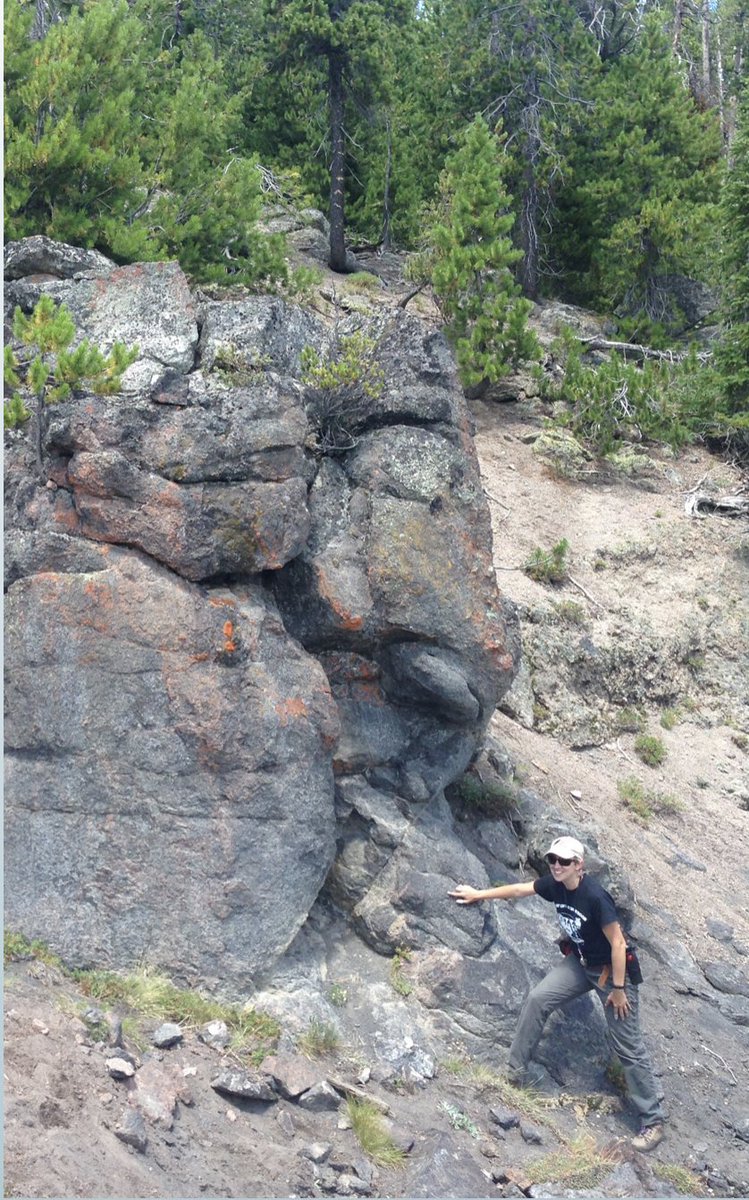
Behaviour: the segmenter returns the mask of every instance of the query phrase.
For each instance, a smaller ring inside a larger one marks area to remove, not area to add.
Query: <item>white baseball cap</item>
[[[583,844],[576,839],[570,836],[563,836],[554,840],[548,849],[545,853],[545,857],[552,853],[562,858],[582,860],[585,852]]]

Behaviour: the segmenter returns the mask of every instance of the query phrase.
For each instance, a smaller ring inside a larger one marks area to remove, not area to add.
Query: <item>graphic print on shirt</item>
[[[581,949],[584,943],[580,933],[581,926],[587,919],[586,915],[581,913],[572,906],[567,904],[556,904],[557,915],[560,926],[567,937]]]

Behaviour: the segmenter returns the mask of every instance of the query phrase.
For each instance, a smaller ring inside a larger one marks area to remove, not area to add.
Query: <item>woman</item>
[[[628,1095],[639,1115],[641,1130],[631,1143],[639,1151],[652,1151],[664,1138],[664,1116],[650,1061],[639,1028],[638,986],[627,981],[627,946],[612,898],[597,882],[584,873],[584,846],[574,837],[565,836],[554,840],[545,855],[551,873],[536,880],[481,890],[462,884],[449,893],[460,905],[495,899],[514,900],[536,894],[555,905],[559,922],[570,951],[530,992],[522,1008],[509,1056],[510,1079],[519,1084],[539,1082],[528,1068],[550,1012],[569,1001],[594,989],[602,1002],[613,1047],[622,1064]]]

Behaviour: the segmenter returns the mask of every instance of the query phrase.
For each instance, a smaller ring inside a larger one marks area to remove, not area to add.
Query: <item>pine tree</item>
[[[522,298],[511,269],[522,253],[513,247],[510,235],[515,219],[504,183],[509,164],[500,135],[492,134],[483,118],[477,117],[465,132],[458,148],[448,159],[442,179],[443,219],[434,225],[428,236],[434,248],[432,283],[454,345],[463,383],[469,387],[499,380],[516,362],[536,355],[535,337],[525,327],[531,304]]]
[[[564,135],[582,104],[586,103],[586,81],[597,65],[593,49],[569,0],[523,0],[522,5],[507,0],[493,11],[489,50],[497,65],[497,89],[490,112],[499,115],[512,140],[519,168],[514,188],[518,203],[517,241],[524,254],[519,273],[524,294],[534,300],[538,297],[542,275],[548,272],[548,250],[556,203],[555,194],[566,170]]]
[[[255,162],[234,152],[241,118],[241,100],[227,97],[219,63],[204,35],[175,28],[174,7],[162,0],[130,6],[123,0],[93,0],[51,25],[42,40],[31,41],[32,10],[21,0],[10,0],[6,7],[6,59],[9,83],[6,110],[6,231],[9,238],[41,233],[80,245],[95,246],[120,261],[176,256],[199,279],[227,279],[246,284],[286,276],[280,241],[264,238],[255,228],[262,201],[260,176]]]
[[[6,4],[6,216],[8,237],[41,233],[76,244],[101,244],[117,256],[149,257],[162,248],[147,228],[126,222],[125,215],[137,209],[146,181],[137,146],[145,122],[134,99],[144,88],[145,74],[141,53],[144,36],[142,25],[124,2],[93,4],[85,10],[73,10],[67,19],[53,24],[42,41],[31,41],[34,8],[17,0]]]
[[[733,160],[727,173],[722,195],[723,267],[722,319],[723,333],[716,357],[725,409],[730,415],[743,416],[746,430],[745,439],[749,444],[749,102],[745,101],[740,111],[737,133],[733,146]]]
[[[4,377],[7,399],[4,406],[5,427],[15,428],[34,417],[37,462],[42,472],[46,406],[66,400],[77,389],[86,389],[96,394],[109,395],[120,391],[123,371],[137,358],[138,347],[129,349],[116,341],[107,357],[86,339],[71,350],[76,331],[72,315],[65,304],[56,305],[53,299],[45,293],[29,316],[17,307],[13,319],[13,336],[24,349],[18,357],[10,344],[5,347]],[[30,397],[32,408],[26,408],[25,397]]]
[[[571,298],[606,308],[619,308],[654,322],[670,320],[669,299],[662,286],[662,276],[675,272],[709,280],[719,174],[720,135],[715,115],[700,112],[684,84],[662,33],[652,25],[632,53],[622,55],[603,70],[595,90],[595,108],[589,109],[569,142],[570,176],[560,196],[560,224],[556,246]]]
[[[269,52],[277,71],[288,72],[298,65],[305,69],[321,63],[325,74],[325,92],[327,100],[330,169],[329,207],[330,219],[330,266],[334,270],[343,272],[350,268],[345,245],[345,207],[347,164],[344,124],[346,105],[355,96],[361,104],[381,99],[381,89],[387,73],[392,30],[408,18],[408,0],[266,0],[264,10],[268,20]]]

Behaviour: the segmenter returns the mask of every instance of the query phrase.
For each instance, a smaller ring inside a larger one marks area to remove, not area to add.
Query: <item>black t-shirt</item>
[[[611,963],[611,947],[601,928],[619,920],[614,903],[610,895],[594,880],[585,874],[576,890],[569,890],[561,883],[555,881],[550,874],[534,881],[534,891],[544,899],[555,904],[560,925],[564,933],[573,943],[579,954],[587,965],[596,966]]]

